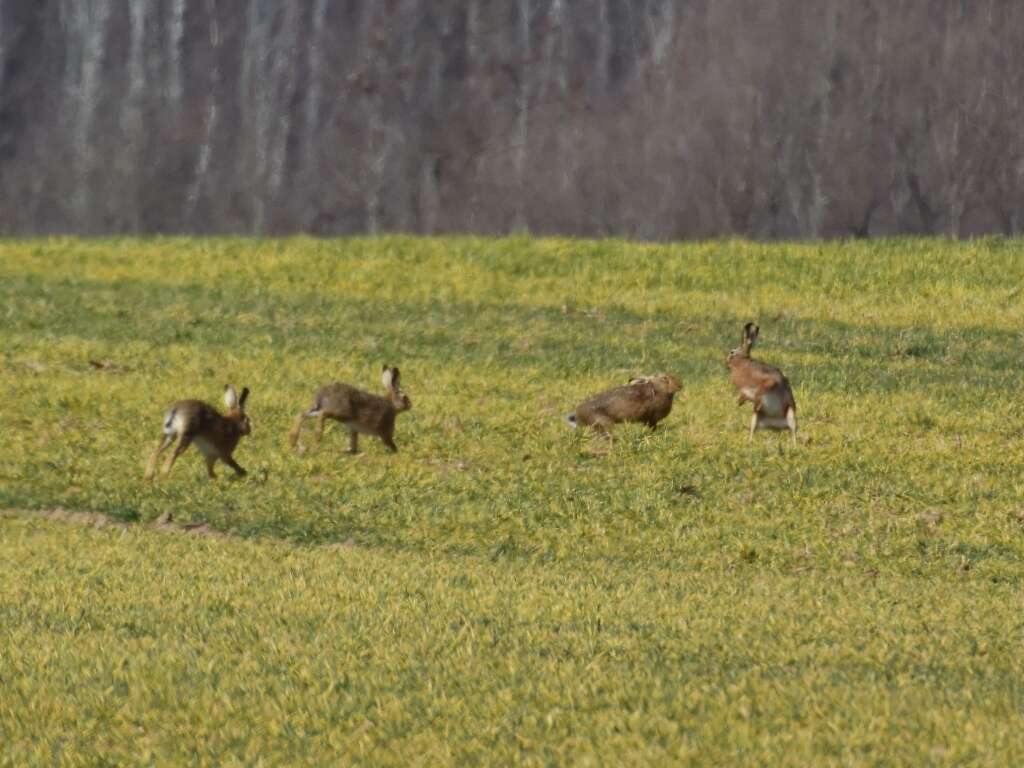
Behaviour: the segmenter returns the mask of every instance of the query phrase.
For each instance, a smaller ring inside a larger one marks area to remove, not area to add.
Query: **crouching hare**
[[[195,444],[204,457],[209,477],[214,478],[214,465],[218,459],[232,468],[240,477],[247,473],[231,456],[241,438],[251,433],[251,421],[243,409],[250,390],[244,387],[239,397],[231,384],[225,387],[224,400],[228,410],[226,415],[220,414],[213,406],[198,400],[184,400],[176,402],[166,413],[163,425],[163,438],[149,459],[144,477],[148,480],[153,478],[160,455],[178,439],[178,444],[165,462],[162,473],[165,477],[170,471],[176,460],[191,444]]]
[[[627,422],[647,424],[652,430],[670,413],[675,395],[682,387],[678,378],[670,374],[660,374],[632,379],[628,385],[611,389],[594,396],[580,404],[565,418],[574,427],[581,425],[588,426],[603,436],[609,437],[608,428],[615,424]]]
[[[790,430],[794,445],[797,438],[797,425],[795,400],[789,381],[779,369],[750,357],[750,352],[759,334],[759,327],[753,323],[747,323],[744,327],[740,348],[732,349],[725,362],[730,371],[730,380],[739,392],[738,404],[753,403],[754,410],[749,433],[750,441],[758,429]]]
[[[297,416],[289,433],[289,441],[293,447],[297,447],[303,422],[308,418],[317,418],[315,441],[320,444],[326,420],[331,419],[341,422],[347,427],[350,435],[350,453],[358,453],[358,438],[360,433],[377,437],[394,453],[398,450],[393,439],[395,421],[398,414],[412,409],[411,400],[399,389],[400,375],[398,368],[390,368],[384,365],[382,375],[382,383],[386,391],[384,396],[375,395],[343,383],[334,383],[321,388],[315,393],[312,407]]]

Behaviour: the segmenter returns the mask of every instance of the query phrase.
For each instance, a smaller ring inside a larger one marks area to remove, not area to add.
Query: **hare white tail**
[[[176,409],[172,408],[166,413],[163,428],[164,435],[177,435],[181,433],[183,428],[182,419]]]

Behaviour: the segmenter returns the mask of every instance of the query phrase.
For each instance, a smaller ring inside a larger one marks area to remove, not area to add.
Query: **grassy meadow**
[[[1020,359],[1024,332],[1024,242],[915,240],[764,245],[737,240],[661,246],[609,241],[389,237],[330,241],[221,239],[11,240],[0,243],[0,509],[0,605],[0,764],[530,764],[1020,764],[1024,759],[1024,407]],[[211,482],[195,449],[183,455],[166,481],[141,481],[167,405],[188,396],[218,404],[225,382],[249,386],[253,431],[234,454],[250,475]],[[414,409],[398,417],[396,456],[365,435],[354,457],[343,429],[330,426],[319,450],[290,451],[284,435],[317,386],[339,379],[378,392],[381,364],[398,365]],[[607,454],[561,419],[580,399],[637,374],[672,371],[684,382],[672,413],[656,432],[622,426]],[[755,356],[782,367],[795,386],[801,442],[768,432],[747,443],[750,406],[738,409],[723,360],[750,318],[762,326]],[[57,508],[101,513],[128,526],[72,526],[30,513]],[[172,536],[149,525],[169,511],[177,522],[204,522],[227,538]]]

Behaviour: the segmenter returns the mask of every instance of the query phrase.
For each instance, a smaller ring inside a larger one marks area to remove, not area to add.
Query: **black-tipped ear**
[[[238,399],[238,404],[239,408],[244,408],[246,401],[250,391],[248,387],[243,387],[242,391]]]
[[[743,342],[742,340],[741,349],[748,354],[759,333],[759,326],[752,322],[748,322],[744,327]]]
[[[739,354],[745,356],[749,354],[752,343],[751,332],[754,324],[749,322],[744,325],[740,345],[738,349]]]

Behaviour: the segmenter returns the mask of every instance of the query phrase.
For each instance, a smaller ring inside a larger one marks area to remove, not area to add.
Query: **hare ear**
[[[248,387],[243,387],[242,391],[238,398],[238,406],[240,409],[244,408],[247,399],[249,395],[250,391]]]
[[[381,381],[385,389],[389,390],[392,388],[394,377],[392,370],[386,365],[383,365]]]
[[[759,332],[759,328],[754,322],[748,322],[744,327],[743,341],[742,342],[741,349],[746,353],[748,353],[754,344]]]
[[[229,384],[225,386],[224,397],[224,401],[228,409],[232,409],[235,408],[238,402],[238,397],[236,391],[232,385]]]
[[[400,373],[398,367],[391,367],[391,386],[395,391],[399,391],[400,379]]]

